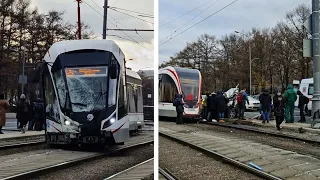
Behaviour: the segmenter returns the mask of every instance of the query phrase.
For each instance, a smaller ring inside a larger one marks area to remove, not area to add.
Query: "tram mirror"
[[[112,79],[116,79],[117,78],[118,70],[117,72],[118,69],[116,65],[111,65],[109,70],[110,74],[110,78]]]

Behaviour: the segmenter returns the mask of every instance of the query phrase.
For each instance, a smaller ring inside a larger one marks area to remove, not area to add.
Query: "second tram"
[[[189,118],[196,119],[200,118],[201,110],[201,85],[202,79],[201,74],[199,70],[193,69],[173,67],[167,67],[159,70],[159,116],[166,117],[176,117],[176,110],[173,104],[174,99],[177,94],[183,94],[184,110],[184,118]]]

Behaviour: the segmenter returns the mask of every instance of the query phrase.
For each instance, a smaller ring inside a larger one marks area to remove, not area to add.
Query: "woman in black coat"
[[[282,129],[280,128],[280,124],[284,121],[284,111],[285,105],[283,95],[282,97],[281,92],[277,92],[277,93],[273,98],[274,110],[274,114],[276,118],[276,126],[277,130],[278,130]]]
[[[223,121],[224,119],[224,115],[227,109],[227,104],[228,100],[225,97],[222,92],[218,91],[220,92],[217,92],[217,95],[215,99],[215,103],[218,114],[218,119],[219,121]]]

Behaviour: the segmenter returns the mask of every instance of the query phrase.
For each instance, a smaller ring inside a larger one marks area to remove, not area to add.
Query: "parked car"
[[[246,109],[249,110],[259,110],[260,102],[260,101],[255,98],[254,98],[250,96],[248,96],[249,104],[246,103]]]

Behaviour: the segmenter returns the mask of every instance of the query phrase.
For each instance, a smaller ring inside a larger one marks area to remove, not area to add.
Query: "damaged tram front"
[[[124,55],[120,48],[112,41],[102,40],[75,40],[71,41],[64,41],[53,44],[46,54],[41,67],[40,79],[42,83],[46,117],[46,139],[48,144],[96,144],[103,145],[122,144],[129,139],[129,119],[127,115],[126,84],[126,77]]]

